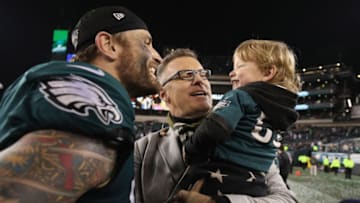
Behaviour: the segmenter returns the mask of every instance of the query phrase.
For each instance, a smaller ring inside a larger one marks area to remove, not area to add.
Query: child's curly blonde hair
[[[244,61],[250,61],[256,63],[261,71],[265,72],[272,66],[276,68],[276,73],[274,77],[268,82],[278,85],[282,86],[295,93],[297,93],[300,89],[300,79],[296,72],[296,56],[294,52],[284,42],[269,40],[261,40],[251,39],[243,42],[236,48],[233,55],[234,60],[236,56]]]

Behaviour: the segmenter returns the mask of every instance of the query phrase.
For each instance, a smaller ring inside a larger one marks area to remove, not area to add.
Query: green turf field
[[[351,180],[345,179],[344,173],[340,173],[336,176],[332,173],[326,173],[318,170],[317,176],[310,176],[308,168],[304,171],[300,168],[295,167],[293,170],[293,174],[290,175],[288,179],[288,183],[290,187],[295,193],[300,203],[337,203],[344,199],[360,199],[360,176],[355,176],[353,175]],[[295,170],[301,170],[301,176],[295,176]]]

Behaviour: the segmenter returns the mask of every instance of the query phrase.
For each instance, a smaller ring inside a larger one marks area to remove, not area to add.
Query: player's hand
[[[202,194],[198,192],[192,191],[181,190],[175,195],[174,199],[174,203],[215,203],[215,201],[209,196]]]

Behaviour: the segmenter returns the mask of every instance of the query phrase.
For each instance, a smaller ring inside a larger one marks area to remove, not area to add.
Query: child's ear
[[[268,81],[272,80],[275,76],[277,72],[277,69],[275,65],[271,65],[271,67],[266,70],[264,76],[264,81]]]

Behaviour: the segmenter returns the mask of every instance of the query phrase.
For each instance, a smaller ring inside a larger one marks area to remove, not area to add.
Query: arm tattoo
[[[14,144],[6,149],[0,152],[0,202],[11,203],[70,202],[74,202],[83,194],[90,189],[106,183],[109,179],[114,166],[114,162],[116,154],[114,150],[108,148],[100,141],[67,132],[51,130],[42,130],[29,133],[24,136]]]

